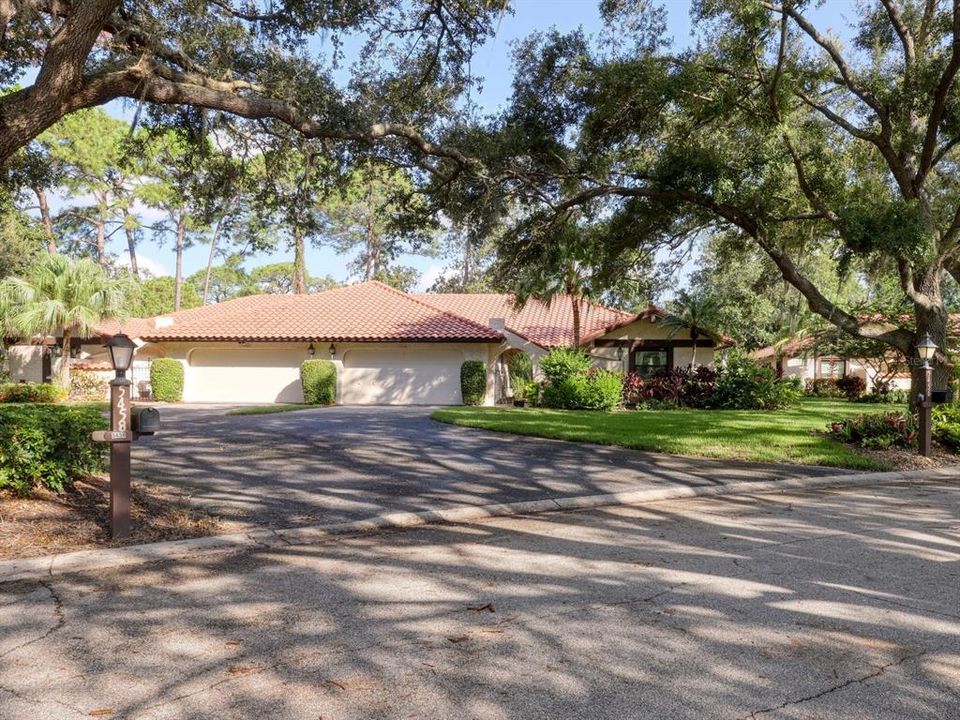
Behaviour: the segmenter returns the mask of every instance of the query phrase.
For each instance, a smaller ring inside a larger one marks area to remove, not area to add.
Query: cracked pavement
[[[657,718],[940,720],[960,717],[960,483],[939,481],[868,488],[709,498],[536,515],[338,538],[314,545],[253,549],[247,552],[0,585],[0,718],[199,718],[344,719]]]

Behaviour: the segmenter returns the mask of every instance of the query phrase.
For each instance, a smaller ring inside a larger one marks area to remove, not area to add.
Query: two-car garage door
[[[462,403],[459,376],[464,354],[458,351],[438,348],[381,347],[374,349],[350,349],[344,355],[341,382],[341,403],[346,404],[424,404],[453,405]]]
[[[344,404],[427,404],[449,405],[461,403],[459,375],[464,356],[462,352],[452,349],[387,345],[345,350],[339,380],[340,402]],[[184,398],[191,402],[302,402],[302,391],[299,378],[299,366],[307,357],[303,348],[239,348],[195,348],[189,354]]]

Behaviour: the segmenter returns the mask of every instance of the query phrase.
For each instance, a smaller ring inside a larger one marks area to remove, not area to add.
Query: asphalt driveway
[[[489,504],[659,487],[668,484],[698,485],[841,473],[835,468],[749,463],[680,457],[592,445],[520,437],[446,425],[430,420],[431,408],[371,407],[340,407],[253,416],[227,416],[225,407],[162,407],[163,432],[134,444],[134,482],[161,482],[186,488],[195,503],[226,519],[252,525],[283,527],[353,520],[384,511],[418,511],[460,504]]]
[[[98,717],[119,720],[398,720],[956,720],[960,715],[960,495],[953,481],[826,492],[730,496],[517,517],[336,539],[313,545],[282,546],[111,570],[92,571],[0,586],[0,718],[50,720]]]

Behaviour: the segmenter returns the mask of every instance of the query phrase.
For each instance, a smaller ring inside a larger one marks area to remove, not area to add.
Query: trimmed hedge
[[[66,396],[64,389],[54,384],[32,383],[5,383],[0,386],[0,402],[5,403],[55,403],[64,400]]]
[[[97,408],[39,404],[35,405],[0,405],[0,488],[8,488],[21,495],[29,494],[37,485],[60,493],[77,479],[104,469],[108,444],[95,442],[91,438],[91,432],[108,428],[108,421]]]
[[[333,405],[336,401],[337,372],[335,364],[331,360],[319,359],[312,359],[302,362],[300,369],[300,376],[305,404],[320,405]]]
[[[152,361],[150,365],[150,380],[153,399],[158,401],[177,402],[182,401],[184,382],[184,369],[182,364],[177,360],[170,358],[159,358]]]
[[[464,405],[478,406],[483,403],[486,393],[487,377],[486,364],[480,360],[467,360],[462,363],[460,376],[461,384],[462,400]]]

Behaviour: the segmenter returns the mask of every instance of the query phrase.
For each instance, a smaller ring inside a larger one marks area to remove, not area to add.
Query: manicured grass
[[[899,409],[903,406],[854,404],[842,400],[806,399],[792,409],[777,411],[669,410],[665,411],[629,411],[610,413],[519,408],[461,407],[438,410],[432,417],[438,421],[488,430],[556,439],[587,442],[676,454],[768,462],[788,462],[870,470],[890,470],[888,465],[857,453],[853,448],[830,439],[822,433],[829,422],[853,415]]]
[[[225,414],[230,415],[255,415],[279,413],[292,411],[316,409],[323,406],[300,404],[289,404],[280,403],[266,405],[242,407],[230,410]]]

